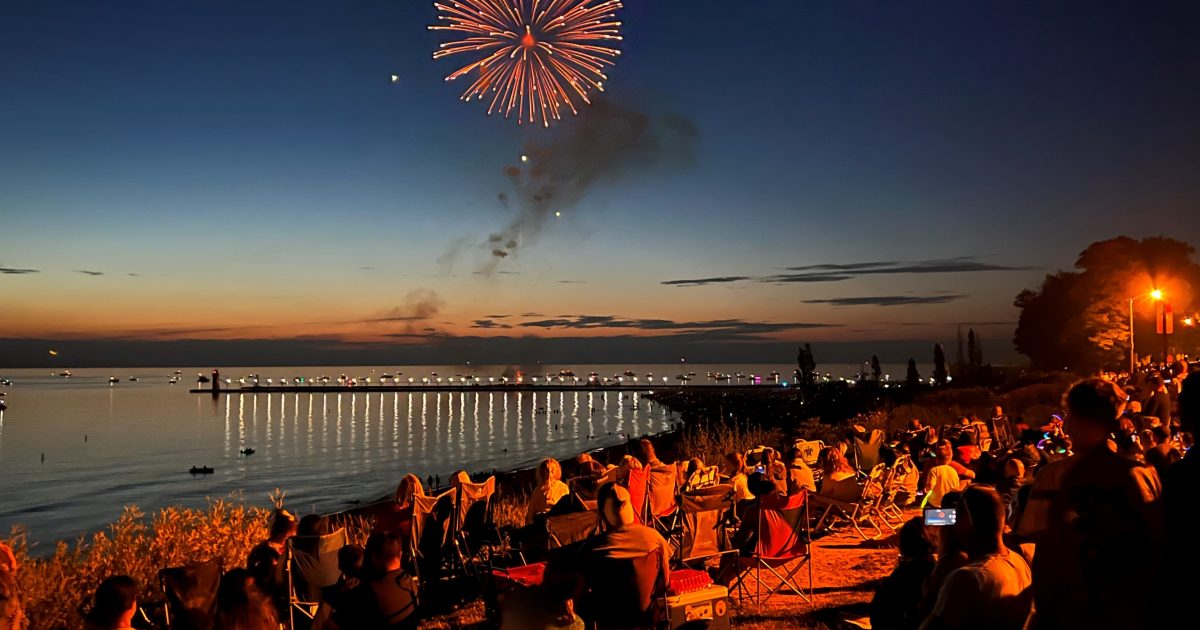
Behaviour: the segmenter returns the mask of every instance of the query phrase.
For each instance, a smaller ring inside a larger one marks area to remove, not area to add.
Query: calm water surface
[[[445,477],[460,468],[476,471],[525,467],[548,455],[562,457],[620,442],[623,436],[655,433],[668,429],[673,414],[634,393],[544,392],[515,393],[391,392],[352,391],[324,394],[233,394],[217,398],[187,393],[203,369],[185,368],[178,385],[167,382],[174,368],[74,369],[70,378],[54,377],[49,370],[10,370],[0,375],[15,382],[4,390],[9,410],[0,413],[0,532],[22,523],[41,544],[97,530],[118,517],[124,505],[135,504],[148,512],[169,505],[201,506],[208,498],[240,493],[251,503],[265,504],[272,488],[286,489],[288,505],[302,512],[339,510],[351,499],[372,499],[390,491],[405,472]],[[374,376],[398,372],[413,376],[468,374],[501,376],[507,368],[435,366],[394,368],[238,368],[222,371],[223,376],[235,377],[257,373],[264,377]],[[697,384],[705,384],[707,371],[789,374],[789,366],[693,366]],[[638,374],[676,375],[681,367],[675,366],[627,366]],[[591,370],[613,376],[625,368],[570,366],[582,378]],[[212,466],[214,475],[191,476],[191,466]],[[849,377],[859,366],[836,366]],[[255,448],[255,455],[241,456],[243,447]],[[560,366],[545,366],[541,371],[556,372]],[[109,376],[122,380],[110,387]]]

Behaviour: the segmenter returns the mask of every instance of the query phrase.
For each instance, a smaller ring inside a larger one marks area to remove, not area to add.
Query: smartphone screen
[[[945,508],[927,507],[924,511],[924,524],[927,526],[949,526],[956,524],[957,512],[955,508]]]

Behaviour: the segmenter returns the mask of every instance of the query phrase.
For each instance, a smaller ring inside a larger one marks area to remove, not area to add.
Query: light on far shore
[[[1164,295],[1162,290],[1158,289],[1154,289],[1149,295],[1155,300],[1162,300]]]

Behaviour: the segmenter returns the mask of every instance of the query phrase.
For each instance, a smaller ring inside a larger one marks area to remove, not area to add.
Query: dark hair
[[[124,613],[135,605],[139,586],[133,578],[125,575],[120,575],[107,578],[98,586],[94,594],[93,605],[86,617],[88,623],[104,628],[112,627],[120,620]]]
[[[283,537],[292,532],[296,529],[296,522],[295,518],[291,513],[284,509],[280,508],[275,511],[270,525],[269,536],[272,540]]]
[[[765,473],[755,472],[748,477],[747,486],[750,492],[756,497],[761,497],[777,489],[775,485]]]
[[[926,558],[934,554],[936,550],[936,543],[929,528],[924,525],[923,517],[914,517],[905,523],[898,532],[898,545],[900,554],[903,559],[917,559]]]
[[[1170,432],[1166,425],[1160,425],[1151,428],[1151,433],[1157,443],[1163,443],[1170,439]]]
[[[338,550],[338,567],[341,572],[348,577],[358,577],[363,570],[365,550],[361,545],[351,544],[345,546]]]
[[[1075,383],[1064,396],[1063,405],[1077,419],[1103,425],[1105,429],[1114,430],[1118,427],[1118,419],[1128,396],[1115,383],[1099,378],[1090,378]]]
[[[1159,374],[1154,374],[1148,378],[1147,383],[1148,387],[1152,390],[1156,390],[1161,387],[1165,384],[1163,377]]]
[[[318,514],[310,514],[301,518],[297,531],[297,534],[301,536],[322,536],[328,534],[328,524],[325,518]]]
[[[962,492],[962,501],[959,509],[965,511],[972,531],[972,536],[975,540],[992,543],[1003,530],[1005,522],[1005,511],[1003,501],[998,493],[990,485],[976,484],[968,487]]]
[[[1185,426],[1192,425],[1191,430],[1195,430],[1194,425],[1200,422],[1200,372],[1190,374],[1183,382],[1179,398],[1179,411],[1181,419]]]
[[[398,537],[390,533],[377,532],[369,536],[364,553],[365,557],[364,569],[369,579],[379,579],[387,574],[389,565],[394,561],[402,557],[402,545]]]
[[[243,630],[274,630],[278,625],[274,608],[270,600],[257,586],[251,573],[247,569],[237,568],[224,574],[219,583],[217,598],[219,627]]]

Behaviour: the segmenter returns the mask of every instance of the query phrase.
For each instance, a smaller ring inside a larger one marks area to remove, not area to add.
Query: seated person
[[[132,628],[132,621],[138,610],[137,596],[138,586],[135,580],[129,576],[121,575],[105,579],[97,588],[94,594],[91,608],[85,616],[85,627],[89,630],[124,630]]]
[[[969,560],[968,564],[950,573],[941,587],[932,611],[921,626],[922,630],[966,628],[994,628],[1002,630],[1021,630],[1030,616],[1032,601],[1032,579],[1030,567],[1021,555],[1006,548],[1002,540],[1005,527],[1004,508],[1000,496],[989,486],[972,486],[964,491],[959,506],[960,515],[953,527],[964,544]]]
[[[854,478],[856,474],[854,469],[849,463],[842,451],[836,447],[829,447],[824,450],[822,455],[823,467],[823,483],[831,481],[836,482],[850,478]]]
[[[945,454],[951,458],[949,464],[956,472],[961,480],[974,480],[976,477],[976,471],[954,458],[957,451],[949,439],[943,439],[938,442],[933,453],[933,458],[927,461],[925,470],[927,475],[929,469],[938,464],[937,458],[938,454]]]
[[[919,608],[921,602],[923,585],[932,573],[936,560],[936,543],[930,529],[924,525],[923,517],[918,516],[911,519],[902,526],[898,536],[899,558],[896,569],[878,585],[870,605],[870,620],[872,630],[905,629],[917,627],[921,620]]]
[[[816,485],[813,472],[804,461],[803,452],[797,448],[793,448],[790,454],[790,461],[786,469],[787,477],[787,495],[797,494],[804,489],[810,492],[816,492]]]
[[[734,500],[738,502],[752,500],[754,495],[748,490],[745,460],[741,453],[731,452],[726,455],[722,473],[734,490]]]
[[[764,473],[756,472],[749,476],[748,486],[756,498],[748,504],[743,512],[740,525],[731,542],[732,546],[740,551],[737,555],[729,554],[722,556],[715,582],[726,586],[736,578],[739,570],[739,557],[750,557],[756,552],[758,541],[759,511],[764,508],[771,509],[780,508],[787,504],[788,498]]]
[[[934,507],[942,507],[943,498],[948,492],[961,490],[965,485],[954,468],[950,465],[951,459],[947,453],[943,451],[938,452],[937,463],[928,473],[925,485],[926,500],[928,505]]]
[[[269,598],[255,584],[253,577],[246,569],[232,569],[220,578],[217,596],[218,627],[242,630],[267,630],[279,627],[276,611]]]
[[[642,439],[639,443],[642,457],[641,460],[643,467],[654,467],[663,465],[663,462],[657,457],[654,445],[649,439]]]
[[[332,626],[330,622],[333,612],[344,605],[345,596],[360,584],[362,579],[365,553],[364,548],[356,544],[343,546],[338,552],[338,567],[340,575],[337,583],[322,590],[321,602],[314,618],[313,630],[322,630],[322,628]]]
[[[391,513],[378,518],[376,525],[376,531],[394,531],[406,536],[411,532],[414,501],[415,497],[426,496],[420,478],[412,474],[407,474],[402,479],[396,489]]]
[[[545,586],[554,589],[568,582],[564,576],[574,576],[574,595],[580,598],[579,614],[592,622],[631,623],[649,608],[652,593],[669,585],[670,549],[665,539],[653,529],[637,523],[628,490],[614,483],[605,483],[598,492],[598,509],[604,530],[580,543],[557,550],[552,556],[547,568]],[[633,573],[614,580],[612,561],[631,560]],[[648,558],[651,553],[657,553],[653,566],[636,562]]]
[[[297,520],[289,511],[279,508],[273,513],[268,538],[260,543],[251,550],[245,566],[255,581],[259,589],[273,599],[281,610],[286,608],[287,590],[284,563],[280,561],[284,553],[287,539],[295,535],[297,528]]]
[[[405,630],[417,628],[419,619],[417,592],[415,581],[402,569],[402,547],[399,538],[390,534],[374,533],[368,539],[365,551],[363,581],[346,593],[341,600],[342,605],[333,612],[333,620],[337,628],[345,630],[374,630],[378,629]]]
[[[563,497],[570,493],[568,486],[561,481],[561,468],[559,462],[552,458],[546,458],[539,464],[536,472],[537,484],[533,490],[527,505],[525,524],[531,524],[535,516],[547,512]]]
[[[966,467],[971,467],[969,466],[983,454],[977,444],[977,438],[973,432],[963,432],[959,443],[954,450],[954,459]]]

